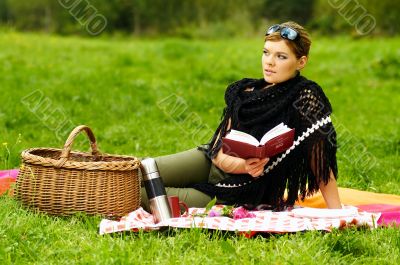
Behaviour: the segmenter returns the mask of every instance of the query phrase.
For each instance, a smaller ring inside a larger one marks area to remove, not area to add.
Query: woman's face
[[[274,84],[283,82],[295,76],[296,74],[296,70],[300,70],[304,67],[307,62],[307,56],[302,56],[301,58],[297,59],[294,53],[286,43],[285,40],[280,40],[278,41],[266,41],[264,45],[262,59],[263,76],[266,81]]]

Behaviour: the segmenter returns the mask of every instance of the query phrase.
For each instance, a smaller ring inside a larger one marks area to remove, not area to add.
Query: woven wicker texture
[[[22,152],[22,164],[17,180],[15,195],[23,204],[54,215],[68,215],[78,212],[84,212],[90,214],[97,214],[114,217],[120,217],[140,207],[140,179],[138,173],[140,162],[136,157],[103,154],[98,151],[96,141],[93,133],[89,127],[82,125],[75,128],[68,137],[63,149],[47,148],[32,148]],[[92,150],[91,154],[71,151],[72,144],[77,135],[83,131],[87,134]]]

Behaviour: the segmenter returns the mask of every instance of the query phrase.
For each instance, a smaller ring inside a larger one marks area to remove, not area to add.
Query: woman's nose
[[[264,59],[265,64],[269,65],[273,65],[274,63],[273,57],[270,55],[266,56],[265,57],[265,61]]]

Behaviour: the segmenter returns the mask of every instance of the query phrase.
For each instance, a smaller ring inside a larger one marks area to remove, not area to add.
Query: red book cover
[[[280,132],[279,130],[274,132],[269,139],[267,134],[276,128],[276,127],[266,133],[263,138],[267,135],[267,140],[264,144],[260,144],[262,140],[259,142],[253,137],[245,133],[239,131],[235,131],[236,135],[240,135],[240,137],[230,137],[229,134],[225,137],[222,138],[223,145],[222,147],[224,153],[229,155],[238,157],[246,159],[249,158],[257,158],[272,157],[276,155],[285,151],[293,145],[295,130],[286,127],[285,129]],[[244,134],[246,138],[254,138],[247,142],[241,138]]]

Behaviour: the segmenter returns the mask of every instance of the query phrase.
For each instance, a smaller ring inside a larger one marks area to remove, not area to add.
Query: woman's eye
[[[287,57],[283,55],[278,55],[278,58],[281,59],[287,59]]]
[[[268,51],[265,51],[264,49],[263,54],[268,54]]]

